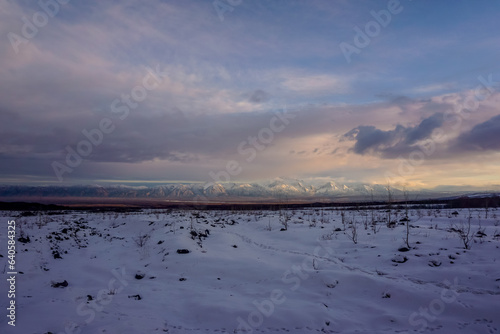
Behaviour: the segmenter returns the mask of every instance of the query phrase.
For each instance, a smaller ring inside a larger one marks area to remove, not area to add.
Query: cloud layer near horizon
[[[402,11],[348,63],[338,45],[343,42],[354,44],[354,26],[362,27],[375,18],[369,12],[387,9],[387,2],[267,1],[244,2],[225,14],[222,23],[210,1],[155,1],[147,3],[129,0],[118,3],[87,2],[58,5],[58,11],[29,38],[24,37],[26,20],[32,23],[35,14],[44,10],[37,4],[27,1],[4,1],[0,3],[0,34],[4,36],[0,50],[0,154],[1,182],[58,182],[52,162],[64,163],[69,148],[77,150],[80,142],[87,139],[83,132],[98,128],[103,119],[110,119],[113,128],[80,164],[64,175],[65,182],[176,180],[210,181],[209,173],[225,170],[228,161],[236,161],[243,168],[233,180],[255,180],[284,176],[384,183],[387,171],[398,173],[398,164],[431,140],[435,147],[405,180],[409,185],[427,187],[443,184],[491,184],[499,181],[495,169],[499,162],[499,79],[497,63],[500,41],[494,32],[495,20],[491,2],[481,1],[469,6],[462,4],[451,7],[429,1],[413,2],[401,1]],[[293,116],[288,124],[273,120],[284,108]],[[22,43],[12,43],[13,34],[23,37]],[[421,22],[422,15],[426,15],[427,24]]]

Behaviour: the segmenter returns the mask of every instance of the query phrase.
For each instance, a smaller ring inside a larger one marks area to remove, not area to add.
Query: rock
[[[486,236],[488,235],[486,234],[482,231],[477,231],[476,233],[476,237],[481,238],[485,237]]]
[[[442,263],[440,261],[434,260],[430,260],[432,261],[429,261],[428,265],[432,267],[439,267]]]
[[[69,286],[68,285],[68,283],[65,279],[63,282],[55,282],[55,283],[53,282],[51,286],[54,288],[65,287]]]
[[[408,258],[406,257],[404,257],[400,255],[399,255],[392,259],[392,262],[399,263],[404,263],[408,261]]]
[[[138,293],[137,295],[134,295],[128,296],[128,298],[132,298],[136,300],[140,300],[142,299],[140,295]]]
[[[29,243],[30,241],[30,240],[29,236],[25,238],[23,237],[19,237],[18,240],[19,242],[24,243]]]

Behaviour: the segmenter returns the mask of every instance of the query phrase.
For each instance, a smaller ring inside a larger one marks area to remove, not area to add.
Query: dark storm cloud
[[[500,151],[500,114],[490,119],[473,127],[470,131],[462,134],[458,138],[453,149],[455,151],[485,151],[487,150]]]
[[[413,127],[406,127],[398,124],[393,130],[381,130],[373,126],[359,126],[344,134],[343,139],[350,140],[356,141],[351,151],[361,155],[368,154],[382,155],[380,156],[387,158],[395,157],[403,153],[407,153],[413,149],[413,145],[419,141],[429,138],[434,130],[440,127],[443,123],[443,114],[437,113],[423,120],[417,125]]]
[[[353,151],[358,154],[364,154],[370,151],[383,149],[383,147],[392,146],[399,132],[402,127],[398,126],[395,130],[385,131],[378,129],[373,126],[358,126],[345,134],[344,137],[349,140],[355,140],[356,142],[353,148]]]
[[[437,113],[423,120],[418,126],[411,128],[406,128],[407,131],[405,140],[406,144],[411,145],[420,140],[428,138],[432,133],[435,129],[441,127],[443,123],[443,114]]]

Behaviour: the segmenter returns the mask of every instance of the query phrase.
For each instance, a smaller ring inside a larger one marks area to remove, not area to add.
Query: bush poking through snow
[[[145,246],[150,238],[150,235],[146,233],[145,233],[133,238],[133,239],[137,246],[141,248]]]
[[[353,241],[354,244],[357,244],[358,240],[358,225],[357,221],[353,218],[353,219],[350,223],[349,221],[349,226],[345,233],[350,240]]]
[[[471,221],[472,217],[470,212],[466,223],[461,222],[459,226],[454,226],[451,230],[456,233],[457,233],[464,246],[465,249],[469,249],[471,248],[471,244],[474,240],[474,234],[471,230]]]

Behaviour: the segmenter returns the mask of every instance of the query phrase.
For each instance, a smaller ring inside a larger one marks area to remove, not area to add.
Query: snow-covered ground
[[[344,211],[329,209],[301,209],[282,211],[180,211],[152,210],[124,213],[94,213],[78,212],[55,215],[20,216],[20,212],[3,212],[0,234],[1,305],[0,333],[70,333],[360,333],[500,333],[500,211],[468,210],[416,210],[410,210],[410,251],[403,251],[406,228],[400,220],[405,215],[404,210],[391,212],[390,219],[398,223],[393,227],[387,227],[388,211]],[[7,222],[16,220],[16,237],[29,238],[29,242],[16,242],[16,327],[8,326],[7,309],[8,275]],[[465,249],[457,230],[467,225],[471,214],[470,249]],[[288,230],[282,231],[283,221],[288,221]],[[354,221],[358,238],[353,237],[353,225]]]

